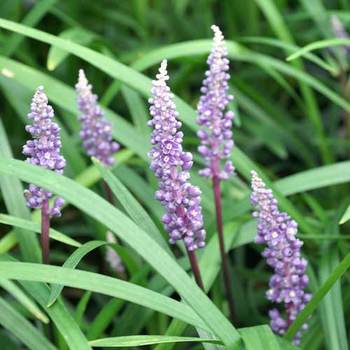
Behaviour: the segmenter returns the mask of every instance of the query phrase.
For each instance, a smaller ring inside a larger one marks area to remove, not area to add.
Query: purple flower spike
[[[60,129],[58,125],[53,121],[54,113],[53,109],[48,103],[48,99],[41,85],[36,91],[31,104],[31,111],[27,116],[28,120],[32,120],[32,124],[26,126],[25,130],[32,135],[33,139],[26,142],[23,148],[23,154],[27,156],[27,162],[56,172],[62,174],[66,163],[64,157],[60,154],[61,146],[61,142],[59,133]],[[41,208],[44,201],[53,197],[51,193],[35,185],[31,184],[24,192],[28,207],[37,209]],[[65,201],[59,197],[55,201],[53,206],[49,212],[49,216],[61,216],[60,210]]]
[[[277,201],[274,197],[272,191],[268,189],[256,172],[252,170],[252,188],[251,201],[256,210],[253,215],[258,221],[256,242],[259,244],[266,244],[267,248],[262,253],[268,264],[275,271],[269,282],[270,289],[267,292],[267,298],[273,302],[278,303],[283,303],[286,310],[286,319],[282,318],[280,312],[276,309],[272,309],[269,313],[271,320],[271,327],[275,333],[281,335],[285,333],[289,326],[311,298],[311,295],[304,291],[308,283],[308,278],[306,274],[307,261],[301,257],[301,249],[303,242],[296,238],[297,230],[297,223],[293,220],[285,213],[279,211]],[[294,341],[295,344],[300,343],[301,331],[296,334]],[[307,324],[304,324],[301,330],[307,330]]]
[[[169,78],[166,68],[167,64],[165,59],[161,64],[159,72],[156,76],[157,80],[153,81],[153,86],[151,90],[152,97],[149,100],[150,106],[150,112],[152,119],[147,124],[154,129],[151,136],[152,149],[148,154],[151,160],[151,167],[159,181],[159,189],[156,193],[156,197],[164,207],[166,212],[162,219],[166,230],[169,234],[170,238],[170,243],[174,244],[178,240],[183,240],[188,250],[192,251],[205,245],[205,231],[203,228],[203,221],[202,212],[200,204],[201,196],[201,192],[198,187],[192,186],[188,181],[190,177],[188,170],[192,167],[193,162],[191,153],[183,151],[182,147],[183,133],[179,130],[181,123],[177,118],[178,114],[173,100],[173,96],[166,82]]]
[[[202,95],[200,98],[197,110],[198,115],[197,122],[201,128],[198,133],[201,143],[198,150],[205,160],[207,167],[201,170],[199,174],[210,178],[215,177],[222,179],[227,179],[234,173],[234,168],[231,161],[227,160],[230,156],[234,143],[232,139],[232,122],[234,115],[232,111],[225,111],[229,102],[233,99],[232,95],[228,94],[229,66],[229,62],[227,58],[227,50],[222,32],[217,26],[213,25],[212,29],[214,33],[213,47],[207,61],[210,69],[205,72],[206,77],[203,82],[201,90]],[[223,169],[221,169],[221,160],[226,159]]]
[[[106,166],[111,166],[115,163],[114,153],[118,151],[120,147],[118,143],[113,141],[112,134],[112,127],[109,121],[104,118],[103,112],[97,102],[97,95],[92,93],[92,87],[89,83],[85,75],[84,71],[80,68],[78,82],[76,85],[78,108],[81,113],[79,117],[81,124],[80,136],[83,142],[84,147],[88,155],[97,159]]]

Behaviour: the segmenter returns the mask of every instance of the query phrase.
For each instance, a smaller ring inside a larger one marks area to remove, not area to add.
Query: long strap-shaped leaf
[[[350,265],[350,252],[345,257],[326,280],[313,296],[309,303],[306,306],[299,314],[295,320],[291,325],[285,335],[285,338],[291,341],[296,333],[307,319],[313,312],[316,308],[320,302],[333,286],[335,282],[339,280],[345,272],[349,269]]]
[[[100,247],[105,245],[109,243],[102,241],[91,241],[84,244],[72,253],[63,264],[63,267],[67,268],[71,268],[74,269],[84,257],[86,255],[93,250]],[[47,306],[52,306],[55,302],[59,296],[64,286],[58,284],[54,284],[52,287],[51,292]]]
[[[228,349],[238,349],[240,342],[240,337],[237,331],[216,307],[197,286],[194,282],[169,254],[162,249],[154,240],[127,217],[109,203],[93,192],[69,179],[38,167],[30,165],[20,161],[0,158],[0,173],[18,177],[27,182],[33,183],[60,195],[74,205],[105,225],[133,248],[156,270],[174,287],[181,296],[193,309],[212,331],[221,339]],[[68,273],[73,273],[76,271],[71,271]]]
[[[0,214],[0,223],[13,226],[19,228],[37,233],[41,233],[41,228],[39,223],[9,215],[4,214]],[[77,241],[58,231],[54,229],[50,228],[50,237],[55,240],[71,246],[78,247],[82,245]],[[28,234],[30,233],[25,233]]]
[[[60,299],[53,306],[49,308],[46,305],[50,292],[48,286],[43,283],[28,282],[24,281],[19,281],[23,287],[41,306],[46,312],[64,338],[70,350],[91,350],[87,340],[75,321]],[[9,255],[0,255],[0,261],[13,262],[17,260]]]
[[[39,320],[45,323],[49,323],[49,319],[47,317],[40,309],[35,302],[26,295],[18,285],[10,280],[4,278],[0,278],[0,286],[10,294],[23,306]]]
[[[148,289],[119,279],[95,273],[77,270],[71,268],[16,262],[0,262],[0,276],[10,279],[51,283],[83,289],[107,295],[125,300],[153,309],[184,321],[195,326],[208,330],[211,330],[190,307],[180,302]],[[49,298],[51,300],[51,293]]]
[[[36,328],[17,311],[10,306],[4,299],[0,298],[0,324],[11,332],[23,342],[29,349],[34,350],[57,350],[57,348],[52,345]]]
[[[145,229],[154,239],[164,249],[171,254],[171,250],[170,250],[168,245],[162,236],[159,230],[145,210],[137,201],[124,185],[120,181],[117,177],[113,175],[112,171],[102,165],[97,159],[93,159],[93,161],[100,173],[103,178],[107,183],[111,189],[113,193],[129,215],[137,225]]]
[[[218,340],[189,337],[165,336],[159,335],[138,335],[136,336],[128,336],[108,338],[98,339],[89,342],[94,347],[114,347],[112,348],[121,347],[134,347],[166,343],[173,343],[196,342],[218,343],[222,343]]]

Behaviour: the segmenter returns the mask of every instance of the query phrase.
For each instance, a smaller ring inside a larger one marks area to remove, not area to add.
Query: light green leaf
[[[261,325],[263,326],[259,326],[239,329],[239,331],[242,337],[246,350],[268,349],[271,350],[282,350],[282,348],[280,347],[275,335],[272,332],[269,326],[265,325]]]
[[[34,301],[27,296],[15,283],[9,280],[2,278],[0,278],[0,286],[4,289],[10,294],[21,304],[32,314],[39,320],[45,323],[49,323],[49,319],[47,317],[39,308]]]
[[[350,161],[345,161],[329,165],[320,167],[298,173],[279,180],[275,182],[275,187],[279,190],[285,195],[290,195],[303,192],[325,187],[333,185],[345,183],[350,181]]]
[[[302,56],[306,56],[306,54],[314,50],[327,48],[339,46],[350,45],[350,39],[345,39],[333,38],[335,39],[331,39],[316,41],[305,46],[299,50],[287,57],[287,61],[291,61],[298,58]]]
[[[46,304],[49,297],[49,289],[46,284],[42,283],[19,281],[19,282],[23,287],[39,304],[46,312],[64,338],[70,350],[91,350],[86,338],[68,311],[63,303],[60,299],[50,308],[46,307]],[[14,258],[7,255],[0,255],[0,261],[16,261]]]
[[[46,14],[55,4],[58,0],[38,0],[34,5],[31,10],[27,13],[22,22],[24,24],[30,26],[35,26]],[[6,56],[10,56],[13,54],[24,39],[23,37],[17,34],[13,34],[7,42],[2,53]]]
[[[20,228],[38,233],[41,233],[41,227],[40,223],[39,223],[4,214],[0,214],[0,223]],[[54,229],[50,228],[50,237],[55,240],[71,246],[78,247],[82,245],[77,241]]]
[[[299,314],[296,319],[291,325],[284,337],[289,340],[292,340],[296,333],[300,328],[306,321],[308,317],[312,314],[324,297],[338,280],[340,279],[350,266],[350,252],[344,258],[337,266],[313,296],[309,303],[305,307]]]
[[[111,171],[102,165],[100,163],[97,159],[93,159],[93,161],[99,171],[101,175],[107,183],[115,196],[124,208],[128,214],[138,226],[142,228],[161,246],[167,251],[171,254],[171,252],[167,243],[159,231],[157,227],[144,209],[137,201],[133,196],[128,190]]]
[[[82,45],[88,45],[96,36],[95,34],[88,31],[82,28],[77,27],[73,27],[62,32],[59,36],[60,37],[67,40],[78,43]],[[52,46],[49,51],[47,61],[47,66],[48,70],[52,71],[56,69],[58,65],[62,63],[66,58],[70,54],[66,51],[58,48],[54,46]]]
[[[89,342],[93,347],[133,347],[151,345],[157,344],[172,343],[197,342],[218,343],[218,344],[222,343],[218,340],[208,339],[189,337],[165,336],[161,335],[138,335],[134,336],[127,336],[110,338],[106,338],[94,340]]]
[[[87,290],[126,300],[152,309],[182,320],[195,326],[208,330],[210,329],[191,308],[186,305],[175,300],[140,286],[115,278],[95,273],[69,268],[29,263],[11,262],[0,262],[0,276],[10,279],[53,283]]]
[[[64,263],[62,267],[74,269],[84,257],[86,255],[93,250],[109,243],[102,241],[91,241],[84,244],[72,253]],[[53,305],[59,296],[64,286],[60,285],[54,284],[51,289],[51,293],[47,305],[49,307]]]
[[[57,350],[57,348],[50,343],[38,330],[17,311],[10,306],[3,298],[0,298],[0,324],[5,328],[9,330],[14,335],[21,340],[22,343],[26,345],[29,349],[34,350]]]

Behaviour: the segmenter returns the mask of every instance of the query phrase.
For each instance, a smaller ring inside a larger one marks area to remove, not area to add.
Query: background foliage
[[[93,346],[109,347],[99,338],[118,337],[111,343],[137,348],[138,344],[153,341],[156,350],[172,349],[219,348],[213,343],[174,343],[199,339],[167,338],[121,338],[136,335],[166,335],[211,338],[213,333],[229,347],[241,336],[246,349],[286,349],[288,345],[272,335],[268,327],[267,311],[270,306],[264,297],[270,272],[260,257],[261,248],[254,245],[255,225],[249,214],[249,171],[256,168],[273,188],[282,208],[298,222],[305,243],[303,252],[309,261],[310,288],[315,297],[303,317],[312,312],[309,331],[303,336],[302,349],[346,350],[350,301],[349,276],[345,273],[350,263],[346,255],[349,247],[348,224],[338,225],[350,202],[348,197],[350,174],[349,152],[350,110],[348,83],[348,56],[344,48],[350,41],[336,42],[330,23],[330,16],[336,14],[346,27],[350,26],[350,4],[343,0],[246,0],[107,1],[2,0],[0,4],[0,47],[0,72],[1,114],[0,133],[1,237],[0,288],[0,343],[3,349],[47,349],[89,349]],[[185,148],[194,152],[196,164],[192,172],[193,182],[201,187],[208,243],[199,258],[210,302],[184,273],[189,267],[180,245],[173,250],[179,265],[166,253],[169,249],[160,220],[162,210],[153,197],[157,184],[148,167],[147,152],[150,148],[147,103],[151,79],[163,57],[169,59],[170,85],[177,97],[176,103],[184,124]],[[210,183],[196,175],[201,161],[196,152],[195,109],[211,43],[210,26],[214,23],[220,26],[227,40],[231,62],[231,86],[235,99],[231,107],[236,111],[233,162],[239,175],[224,184],[224,215],[226,242],[231,264],[237,323],[234,328],[224,319],[227,309],[220,277],[220,267],[215,230],[214,211]],[[62,128],[63,151],[68,163],[65,174],[73,182],[8,159],[12,156],[22,161],[21,148],[27,137],[24,127],[32,95],[37,85],[44,85]],[[123,146],[116,166],[109,173],[97,167],[83,154],[78,135],[79,129],[74,91],[78,70],[83,67],[113,126],[113,135]],[[53,222],[51,259],[54,264],[65,268],[31,265],[40,260],[40,250],[34,232],[40,231],[38,213],[30,214],[24,203],[21,184],[17,178],[39,184],[65,197],[68,203],[61,218]],[[113,230],[123,243],[116,247],[126,266],[129,283],[110,279],[114,274],[105,261],[105,228]],[[118,200],[116,210],[94,193],[104,196],[100,180],[103,176],[110,184]],[[305,45],[329,38],[322,48],[289,61],[285,58]],[[57,285],[51,291],[43,281]],[[57,284],[70,286],[62,291]]]

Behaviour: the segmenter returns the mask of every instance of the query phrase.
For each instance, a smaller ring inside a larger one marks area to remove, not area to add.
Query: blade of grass
[[[238,329],[242,337],[246,350],[250,350],[263,349],[280,350],[282,349],[279,344],[275,336],[272,332],[269,326],[265,325],[261,325],[263,326],[258,326],[246,328]]]
[[[289,43],[287,43],[277,39],[266,37],[245,37],[240,40],[245,43],[254,43],[267,45],[279,48],[283,48],[285,51],[293,53],[301,48],[297,46]],[[316,55],[310,53],[306,53],[305,56],[309,61],[317,65],[330,73],[335,76],[339,73],[339,68],[334,65],[332,65],[322,59]]]
[[[300,57],[303,57],[307,58],[306,55],[310,52],[315,50],[333,47],[339,46],[350,45],[350,39],[341,39],[336,38],[332,39],[329,39],[316,41],[309,44],[303,47],[287,57],[287,61],[291,61],[296,59]]]
[[[89,241],[74,251],[67,259],[62,266],[62,267],[74,269],[85,256],[93,250],[109,243],[102,241]],[[51,286],[51,291],[49,299],[46,306],[50,307],[54,304],[61,293],[64,287],[65,286],[55,284]]]
[[[164,250],[171,254],[169,247],[157,227],[147,213],[128,190],[110,170],[103,166],[101,164],[97,159],[92,159],[95,165],[103,178],[107,183],[115,196],[124,208],[128,214],[138,226],[143,228]]]
[[[99,274],[75,269],[30,263],[12,262],[0,262],[0,275],[5,278],[14,279],[24,281],[46,282],[83,289],[126,300],[155,310],[166,314],[207,330],[210,329],[190,307],[175,300],[140,286],[115,278]]]
[[[337,280],[330,291],[324,298],[321,304],[321,317],[326,344],[329,350],[343,349],[348,348],[348,346],[344,316],[345,315],[343,306],[342,289],[340,280]],[[319,267],[319,275],[320,283],[324,282],[329,275],[339,263],[339,257],[338,248],[327,242],[323,244],[321,257]],[[339,234],[339,227],[337,223],[340,215],[343,210],[341,206],[327,222],[326,229],[331,235],[335,235]]]
[[[78,43],[82,45],[88,45],[96,36],[95,34],[84,29],[79,27],[74,27],[66,30],[60,33],[59,37]],[[67,57],[69,53],[54,46],[49,49],[47,60],[47,69],[51,71],[55,70]]]
[[[200,342],[215,343],[219,344],[222,343],[218,340],[189,337],[164,336],[162,335],[137,335],[135,336],[127,336],[110,338],[106,338],[90,341],[90,344],[94,347],[133,347],[151,345],[167,343],[183,343],[190,342],[188,343]]]
[[[21,304],[32,314],[39,320],[44,323],[49,323],[49,319],[47,317],[40,309],[35,302],[31,299],[13,282],[12,281],[1,278],[0,279],[0,286],[10,294]]]
[[[55,4],[58,0],[41,0],[36,2],[33,7],[26,15],[22,22],[23,24],[34,27],[50,10]],[[24,39],[23,35],[13,34],[7,42],[6,47],[5,45],[2,53],[6,56],[10,56],[13,54]]]
[[[19,228],[31,231],[38,233],[41,233],[41,229],[40,224],[35,222],[0,213],[0,223],[13,226]],[[76,247],[80,247],[81,245],[79,242],[54,229],[50,228],[50,237],[53,239],[65,244]]]
[[[300,313],[295,320],[291,325],[285,335],[286,339],[291,341],[297,332],[300,328],[306,321],[308,317],[312,314],[324,297],[338,280],[340,279],[350,266],[350,252],[341,261],[321,286],[314,294],[310,301]]]
[[[2,298],[0,298],[0,323],[3,327],[7,329],[20,340],[24,344],[31,350],[57,350],[57,348],[51,343],[28,321],[17,311],[13,308]]]
[[[47,284],[30,282],[20,281],[20,283],[27,292],[27,293],[31,295],[33,299],[37,301],[40,306],[44,309],[57,328],[68,346],[69,350],[91,350],[87,340],[68,310],[67,310],[60,298],[51,308],[45,307],[49,296],[49,289]],[[8,255],[0,255],[0,261],[4,261],[6,262],[11,261],[13,262],[17,260]]]

